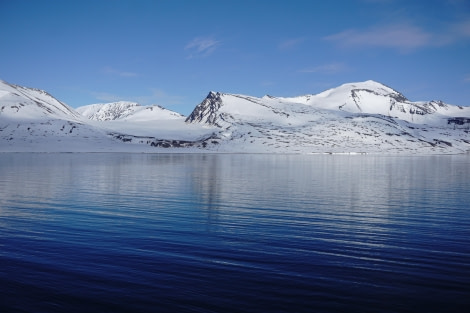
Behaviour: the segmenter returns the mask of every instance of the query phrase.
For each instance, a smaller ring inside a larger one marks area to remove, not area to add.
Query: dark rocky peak
[[[185,121],[188,123],[204,123],[212,125],[216,125],[217,113],[218,109],[222,106],[222,93],[216,92],[211,91],[205,99],[199,104],[195,108]]]
[[[211,90],[206,98],[207,99],[216,99],[220,98],[221,94],[222,93],[212,91]]]

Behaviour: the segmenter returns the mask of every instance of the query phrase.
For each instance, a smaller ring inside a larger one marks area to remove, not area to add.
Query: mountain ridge
[[[264,100],[268,103],[275,101],[282,101],[287,103],[308,105],[318,109],[335,110],[339,110],[351,113],[359,113],[380,114],[394,117],[406,120],[410,122],[419,122],[423,120],[420,116],[436,113],[443,115],[456,116],[462,113],[470,116],[470,109],[464,107],[447,104],[439,100],[425,101],[410,101],[401,93],[392,88],[377,82],[370,80],[369,81],[354,83],[347,83],[335,88],[329,89],[318,94],[312,94],[294,97],[277,97],[269,95],[259,98],[248,96],[217,92],[210,92],[208,96],[198,105],[188,117],[187,122],[201,122],[215,125],[218,118],[217,112],[223,104],[221,97],[227,96],[234,97],[241,97],[255,103],[259,103]]]
[[[55,98],[47,92],[41,89],[25,87],[18,85],[7,83],[6,81],[0,80],[0,96],[1,102],[0,109],[0,113],[11,117],[34,118],[51,115],[50,116],[79,121],[82,119],[81,115],[76,112],[73,108]]]
[[[162,151],[187,152],[320,153],[387,153],[430,154],[466,153],[470,147],[470,108],[447,104],[441,101],[411,101],[398,91],[375,81],[349,83],[315,94],[292,97],[276,97],[267,95],[260,98],[252,96],[211,91],[194,109],[187,117],[159,106],[143,106],[134,102],[119,102],[88,105],[75,110],[43,91],[2,82],[0,88],[0,151],[113,151],[156,152]]]
[[[136,102],[124,101],[118,101],[116,102],[92,104],[76,108],[75,110],[82,115],[91,120],[101,121],[118,120],[134,120],[132,119],[141,120],[146,118],[138,115],[145,115],[150,116],[145,119],[153,119],[152,118],[157,120],[161,119],[182,118],[183,116],[176,112],[167,109],[161,106],[157,105],[144,106]]]

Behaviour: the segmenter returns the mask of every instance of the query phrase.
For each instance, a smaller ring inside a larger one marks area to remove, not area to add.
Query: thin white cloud
[[[350,47],[382,47],[395,48],[404,51],[413,50],[420,47],[431,45],[433,36],[429,33],[418,27],[412,25],[401,24],[397,25],[391,25],[383,27],[377,27],[372,29],[362,30],[352,29],[343,31],[339,33],[328,36],[323,39],[333,42],[341,46]]]
[[[106,92],[92,92],[91,94],[99,101],[106,102],[129,101],[136,102],[143,105],[152,105],[157,104],[166,107],[173,105],[180,104],[185,100],[183,96],[172,95],[159,88],[150,88],[148,94],[139,96],[119,95]]]
[[[272,86],[277,84],[273,81],[264,80],[266,81],[262,81],[261,80],[260,85],[264,87],[267,87]]]
[[[91,92],[92,96],[96,98],[97,100],[105,102],[114,102],[127,100],[122,97],[117,95],[105,92]]]
[[[304,39],[306,38],[293,38],[282,41],[278,46],[278,48],[282,50],[286,50],[294,48],[299,45],[306,40]]]
[[[316,73],[331,74],[335,74],[341,72],[342,72],[348,69],[347,66],[342,63],[328,63],[330,64],[325,64],[313,67],[301,69],[297,72],[306,73]]]
[[[150,88],[151,94],[137,97],[134,98],[136,102],[138,102],[142,104],[156,104],[164,106],[164,107],[177,104],[181,104],[183,102],[184,98],[183,96],[172,95],[159,88]]]
[[[213,53],[218,46],[220,45],[220,41],[218,41],[210,37],[196,37],[186,45],[184,49],[190,52],[188,59],[196,58],[201,57],[206,57]]]
[[[122,71],[111,67],[106,67],[102,69],[102,71],[103,73],[121,77],[134,77],[138,76],[138,74],[133,72]]]
[[[440,33],[434,35],[434,45],[439,46],[443,46],[452,44],[459,41],[466,40],[470,39],[470,19],[462,22],[457,22],[452,24],[446,29]]]
[[[376,4],[385,4],[393,2],[395,0],[362,0],[362,2]]]
[[[470,18],[469,20],[458,23],[455,24],[454,27],[456,34],[457,37],[470,37]]]
[[[470,20],[466,20],[448,25],[448,27],[437,32],[428,31],[420,27],[407,23],[403,23],[384,26],[380,26],[367,29],[350,29],[322,38],[343,47],[353,47],[357,48],[366,47],[380,47],[396,49],[402,52],[408,52],[425,47],[432,47],[443,46],[452,44],[460,40],[465,40],[470,38]]]

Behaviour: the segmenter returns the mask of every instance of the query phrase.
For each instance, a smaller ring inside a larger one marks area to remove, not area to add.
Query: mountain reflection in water
[[[470,304],[470,213],[468,209],[470,180],[470,157],[466,155],[444,156],[415,156],[210,154],[33,154],[5,153],[0,156],[0,312],[336,312],[466,312]]]

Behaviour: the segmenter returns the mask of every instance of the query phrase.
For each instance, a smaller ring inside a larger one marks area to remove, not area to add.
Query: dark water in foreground
[[[470,156],[393,157],[389,156],[202,155],[88,154],[0,154],[0,312],[446,312],[470,312]]]

